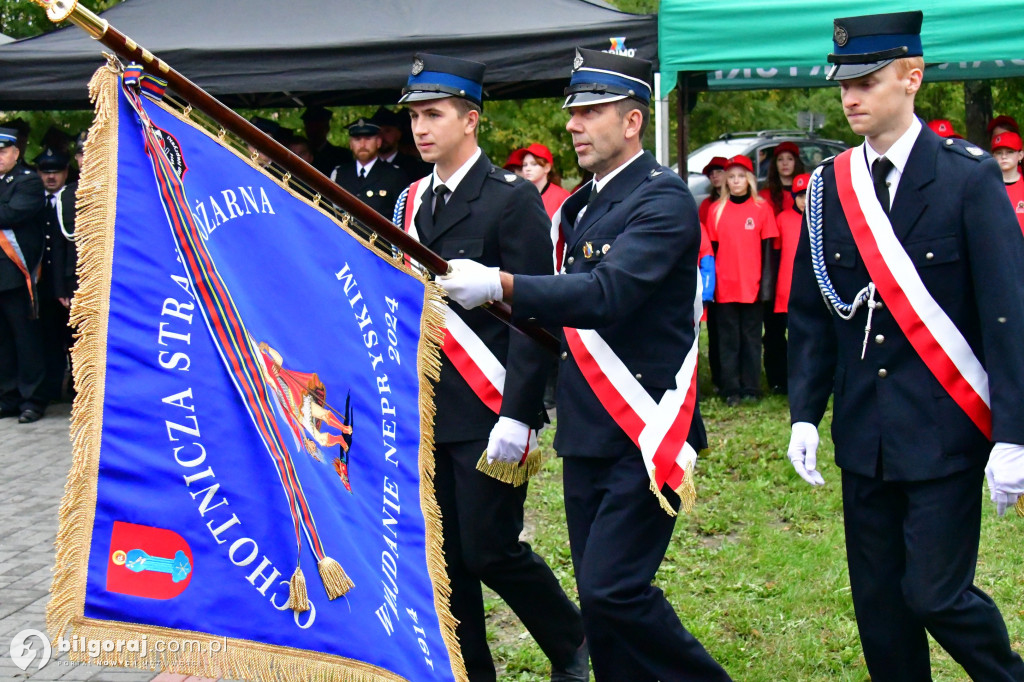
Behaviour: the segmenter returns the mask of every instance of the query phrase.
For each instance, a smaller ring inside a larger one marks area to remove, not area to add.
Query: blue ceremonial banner
[[[437,380],[440,325],[438,290],[386,248],[370,244],[338,219],[174,108],[139,95],[162,92],[129,68],[124,78],[104,67],[89,85],[97,107],[78,196],[81,285],[71,314],[81,336],[72,353],[79,396],[73,413],[74,461],[61,511],[56,572],[47,620],[53,637],[67,637],[78,660],[88,660],[89,640],[128,642],[102,654],[105,663],[245,679],[465,680],[449,607],[438,510],[432,487],[432,380]]]

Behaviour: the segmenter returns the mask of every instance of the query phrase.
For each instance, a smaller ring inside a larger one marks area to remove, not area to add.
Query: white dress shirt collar
[[[356,164],[356,173],[358,178],[363,168],[364,169],[367,176],[371,172],[372,168],[377,160],[376,156],[367,163],[368,164],[362,165],[357,159]]]
[[[607,174],[600,180],[594,180],[593,190],[599,192],[618,174],[641,156],[642,156],[644,152],[642,148],[639,152],[617,168]]]

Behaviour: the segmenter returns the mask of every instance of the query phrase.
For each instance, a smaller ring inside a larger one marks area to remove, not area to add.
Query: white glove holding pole
[[[511,463],[518,463],[524,460],[526,455],[536,444],[534,433],[529,426],[517,420],[507,417],[500,417],[490,433],[487,448],[487,457],[488,463],[500,462]]]
[[[502,301],[502,291],[499,268],[486,266],[468,259],[454,259],[449,261],[450,272],[436,280],[445,290],[450,298],[466,309],[471,309],[491,301]]]
[[[816,426],[806,422],[797,422],[792,425],[791,438],[787,454],[795,470],[800,477],[812,486],[820,486],[825,484],[823,478],[816,468],[817,464],[816,452],[819,442],[819,438]]]
[[[1001,443],[996,443],[992,449],[985,471],[989,486],[992,501],[996,503],[998,516],[1003,516],[1007,508],[1013,506],[1024,491],[1024,445]]]

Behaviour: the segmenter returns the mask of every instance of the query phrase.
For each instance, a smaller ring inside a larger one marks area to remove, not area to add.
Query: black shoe
[[[740,405],[741,401],[740,396],[736,395],[731,395],[726,398],[726,405],[729,407],[736,407]]]
[[[742,403],[750,404],[758,402],[760,400],[760,396],[752,395],[744,395],[741,399]]]
[[[4,418],[11,417],[20,416],[21,412],[18,408],[4,408],[0,410],[0,418]]]
[[[577,649],[571,662],[567,665],[563,667],[556,666],[552,663],[551,682],[589,682],[590,677],[589,650],[586,638],[583,642]]]
[[[34,409],[27,409],[20,413],[18,421],[19,424],[24,424],[33,423],[39,420],[44,416],[43,413]]]

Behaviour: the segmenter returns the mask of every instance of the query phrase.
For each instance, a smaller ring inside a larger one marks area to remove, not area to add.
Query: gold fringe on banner
[[[344,595],[355,586],[352,580],[348,577],[343,568],[336,560],[330,557],[326,557],[318,562],[318,570],[322,581],[326,589],[328,597],[332,600]]]
[[[146,637],[147,650],[104,653],[103,660],[113,665],[205,677],[292,682],[402,682],[401,676],[365,662],[314,651],[295,649],[197,632],[84,617],[87,573],[95,511],[102,428],[108,324],[117,192],[119,63],[111,57],[107,65],[97,70],[88,85],[96,113],[85,144],[85,157],[76,200],[76,238],[79,284],[70,312],[77,340],[71,352],[76,390],[71,422],[72,462],[60,508],[54,574],[46,616],[49,637],[83,637],[87,640],[134,641]],[[455,634],[456,622],[450,611],[450,588],[442,547],[440,515],[433,488],[433,383],[439,379],[443,318],[433,306],[443,299],[439,288],[419,274],[426,288],[418,361],[420,384],[420,444],[421,504],[425,518],[427,558],[437,612],[456,681],[466,682],[468,677]],[[371,238],[356,233],[346,221],[325,210],[318,200],[298,195],[279,178],[273,178],[296,196],[335,219],[340,226],[403,272],[409,272],[401,258]],[[326,586],[343,587],[347,578],[337,561],[326,559],[318,568]],[[290,602],[305,588],[300,570],[291,581]],[[86,651],[70,651],[67,658],[80,663],[95,662]],[[195,126],[195,122],[164,104],[166,109]],[[200,642],[206,647],[181,645]]]
[[[527,456],[525,461],[521,463],[511,462],[488,462],[486,450],[481,456],[476,465],[477,470],[497,480],[517,487],[523,485],[533,476],[542,469],[544,465],[550,458],[538,447],[531,451]]]

